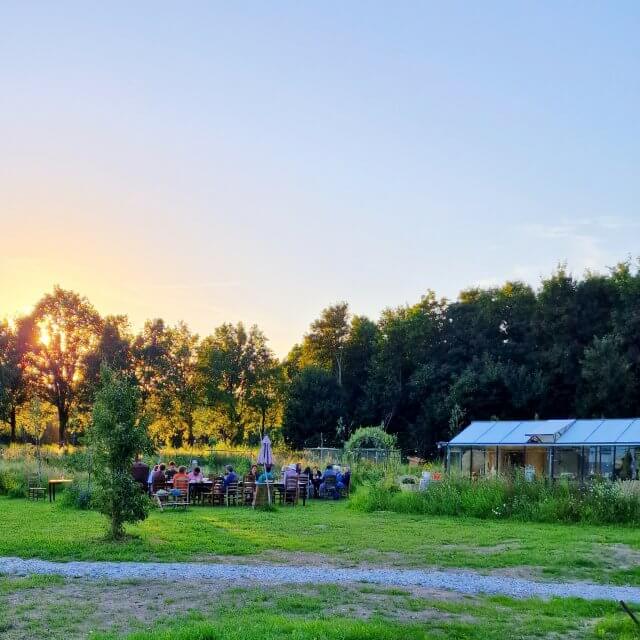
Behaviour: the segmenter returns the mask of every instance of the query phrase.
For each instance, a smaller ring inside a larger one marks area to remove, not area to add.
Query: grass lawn
[[[444,592],[382,588],[365,585],[282,586],[265,589],[255,585],[168,583],[104,583],[46,577],[0,578],[0,636],[5,640],[23,640],[43,636],[51,640],[74,640],[88,636],[96,640],[271,640],[390,640],[394,639],[419,640],[442,638],[474,640],[546,638],[620,640],[640,637],[615,603],[586,602],[578,600],[517,600],[501,597],[472,597]]]
[[[0,498],[0,514],[3,534],[0,538],[0,555],[51,559],[197,561],[215,560],[219,556],[249,556],[271,561],[306,563],[321,560],[344,566],[365,563],[402,567],[438,566],[507,571],[542,577],[578,578],[618,583],[640,584],[640,532],[630,527],[534,524],[505,521],[483,521],[459,518],[415,516],[384,512],[367,514],[350,510],[345,502],[313,501],[305,507],[281,508],[274,512],[258,512],[245,508],[193,508],[186,512],[152,512],[148,520],[128,529],[132,537],[124,544],[104,543],[105,520],[100,514],[69,509],[57,504]]]

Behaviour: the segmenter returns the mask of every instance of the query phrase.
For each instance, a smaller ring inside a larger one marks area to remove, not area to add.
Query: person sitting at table
[[[178,471],[176,467],[176,463],[173,461],[171,461],[165,474],[167,480],[172,480]]]
[[[322,476],[322,481],[320,485],[320,494],[323,495],[325,494],[326,485],[326,481],[328,477],[336,477],[336,489],[340,488],[339,485],[339,479],[337,471],[334,468],[332,464],[328,464]],[[337,490],[332,497],[334,498],[338,495]]]
[[[283,473],[283,479],[285,483],[289,477],[294,477],[298,475],[297,468],[296,464],[290,464],[284,468]]]
[[[160,489],[164,489],[166,481],[165,475],[166,467],[163,463],[154,467],[154,471],[152,475],[151,483],[152,487],[152,493],[156,493]]]
[[[195,484],[204,482],[205,478],[201,471],[200,467],[196,467],[188,475],[190,483]]]
[[[228,464],[225,468],[226,472],[223,479],[223,486],[225,489],[230,485],[228,484],[237,483],[239,479],[232,466]]]
[[[135,460],[132,466],[131,473],[133,478],[141,487],[145,491],[148,485],[148,479],[150,474],[149,470],[149,466],[143,462],[138,454],[136,454]]]
[[[272,471],[272,464],[267,464],[264,471],[260,474],[257,480],[257,484],[265,484],[268,482],[273,482],[274,478],[274,475]]]
[[[186,467],[180,466],[176,473],[173,477],[173,489],[177,490],[181,493],[187,493],[189,488],[189,477],[186,472]]]
[[[310,479],[313,486],[314,494],[314,498],[319,498],[319,489],[322,482],[322,473],[319,468],[315,465],[313,472],[310,476]]]

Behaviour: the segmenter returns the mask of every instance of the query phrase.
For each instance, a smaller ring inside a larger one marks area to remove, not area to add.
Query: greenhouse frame
[[[640,467],[640,418],[621,419],[568,419],[521,421],[479,421],[473,422],[446,444],[446,465],[449,472],[475,478],[512,472],[515,468],[522,468],[529,477],[542,477],[583,481],[599,477],[615,480],[638,480]]]

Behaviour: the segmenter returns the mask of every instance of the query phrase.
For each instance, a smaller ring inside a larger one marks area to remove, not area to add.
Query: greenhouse
[[[474,478],[512,472],[516,468],[522,468],[528,477],[563,478],[582,481],[597,477],[625,480],[637,480],[640,463],[640,418],[622,419],[571,419],[524,421],[479,421],[473,422],[446,444],[446,462],[448,471]]]

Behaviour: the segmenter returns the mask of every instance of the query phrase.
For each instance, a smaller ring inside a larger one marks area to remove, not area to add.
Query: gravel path
[[[332,568],[312,566],[252,565],[232,564],[125,562],[71,562],[65,563],[5,557],[0,559],[0,574],[12,575],[55,574],[67,577],[116,580],[133,579],[178,579],[193,578],[205,581],[254,581],[266,584],[363,582],[388,586],[414,586],[438,589],[447,589],[466,594],[500,594],[518,598],[539,597],[576,597],[592,600],[621,600],[640,603],[640,587],[613,586],[584,583],[549,583],[499,576],[489,576],[476,573],[432,570],[410,570],[375,568],[360,569],[354,568]]]

